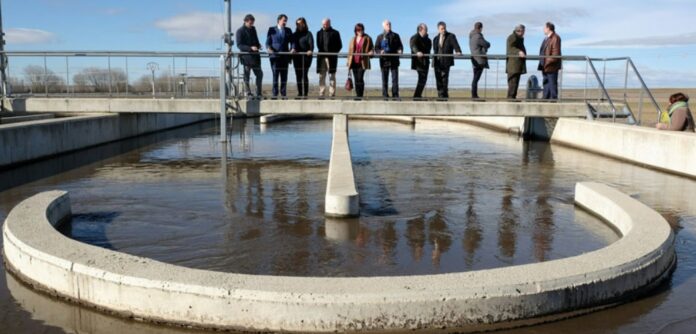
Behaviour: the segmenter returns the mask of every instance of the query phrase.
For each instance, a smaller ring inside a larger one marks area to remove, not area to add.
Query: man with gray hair
[[[326,76],[329,75],[329,96],[334,98],[336,90],[336,75],[338,60],[338,55],[319,55],[317,58],[317,72],[319,76],[320,83],[319,92],[320,97],[325,96],[326,84]],[[330,18],[325,18],[322,22],[322,27],[317,33],[316,41],[317,47],[319,53],[337,53],[341,51],[342,47],[342,42],[340,33],[332,28]]]
[[[426,84],[430,63],[430,55],[432,47],[432,42],[428,35],[428,28],[426,24],[422,23],[417,26],[417,33],[411,37],[410,42],[412,57],[411,66],[412,70],[416,70],[418,74],[418,80],[414,95],[414,100],[422,99],[422,94]]]
[[[400,65],[399,55],[403,53],[403,45],[399,35],[392,31],[391,23],[388,19],[383,22],[383,33],[378,36],[375,43],[375,50],[380,56],[380,66],[382,74],[382,94],[384,98],[389,98],[388,87],[389,76],[391,73],[392,79],[392,98],[399,98],[398,68]]]

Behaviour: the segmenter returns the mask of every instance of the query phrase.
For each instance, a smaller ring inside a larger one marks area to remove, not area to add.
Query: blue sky
[[[437,21],[448,21],[450,30],[458,35],[461,45],[466,47],[468,31],[476,20],[484,22],[484,35],[493,45],[490,53],[503,54],[505,39],[517,22],[527,24],[526,44],[530,53],[536,53],[543,37],[541,27],[548,20],[556,23],[558,32],[563,38],[564,54],[600,57],[629,56],[633,58],[650,86],[696,86],[696,69],[693,64],[696,47],[696,26],[689,22],[696,14],[693,1],[675,0],[652,1],[594,0],[553,2],[534,0],[521,1],[517,0],[478,1],[460,0],[431,0],[426,7],[423,1],[335,1],[298,0],[243,1],[233,0],[234,30],[241,24],[241,16],[252,12],[257,18],[257,25],[262,32],[274,23],[277,13],[286,13],[292,19],[301,16],[307,17],[312,31],[318,30],[322,17],[330,16],[335,26],[347,41],[356,22],[364,23],[369,34],[376,36],[380,31],[380,22],[387,17],[393,22],[393,28],[406,39],[415,32],[416,25],[422,21],[429,25],[433,32]],[[99,0],[6,0],[2,2],[4,23],[8,41],[7,50],[149,50],[172,51],[214,51],[223,47],[220,38],[223,32],[223,0]]]

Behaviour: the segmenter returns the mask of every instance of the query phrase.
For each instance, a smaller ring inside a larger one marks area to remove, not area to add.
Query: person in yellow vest
[[[662,130],[679,131],[694,132],[695,125],[694,124],[694,119],[688,105],[689,97],[680,92],[672,95],[669,97],[670,104],[666,111],[661,112],[659,121],[656,126],[657,129]]]

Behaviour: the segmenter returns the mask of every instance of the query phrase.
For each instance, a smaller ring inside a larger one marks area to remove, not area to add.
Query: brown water
[[[236,122],[229,146],[218,144],[214,127],[206,124],[114,144],[0,174],[0,218],[22,199],[45,189],[66,189],[72,194],[75,217],[63,232],[74,238],[100,246],[191,267],[231,272],[328,276],[400,275],[474,270],[562,258],[601,248],[617,239],[612,230],[573,206],[573,187],[576,182],[590,180],[605,182],[635,196],[667,216],[677,231],[678,266],[671,283],[647,298],[613,309],[557,323],[518,331],[535,333],[578,332],[654,332],[661,329],[676,332],[691,327],[696,310],[691,301],[696,263],[692,258],[694,239],[696,182],[542,143],[523,143],[516,138],[460,124],[426,121],[413,126],[376,122],[351,122],[351,144],[361,201],[361,218],[347,222],[323,219],[323,200],[330,145],[330,121],[312,121],[278,124],[263,128],[251,121]],[[0,332],[167,333],[172,328],[150,326],[117,319],[47,298],[20,285],[10,276],[0,278]]]

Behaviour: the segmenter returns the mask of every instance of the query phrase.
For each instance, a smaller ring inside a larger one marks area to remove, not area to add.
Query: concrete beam
[[[515,102],[493,101],[482,102],[474,101],[449,101],[445,102],[433,101],[394,101],[372,100],[357,101],[349,100],[264,100],[260,101],[250,100],[248,101],[240,101],[240,107],[248,114],[262,114],[277,113],[282,110],[283,114],[324,114],[410,116],[499,116],[552,117],[585,117],[587,113],[587,105],[583,102]]]
[[[347,100],[247,100],[239,101],[239,108],[248,116],[283,113],[284,114],[326,114],[400,116],[503,116],[528,117],[586,117],[588,107],[582,102],[553,102],[457,101],[446,102],[432,101],[394,101],[372,100],[359,101]],[[8,109],[17,112],[64,112],[101,113],[219,113],[219,99],[149,99],[109,98],[27,98],[13,100]]]
[[[333,124],[333,136],[325,200],[325,214],[329,217],[353,217],[359,215],[359,196],[356,188],[348,136],[348,118],[344,115],[334,115]]]
[[[47,192],[36,195],[20,203],[10,212],[3,227],[3,252],[8,269],[22,280],[53,294],[128,317],[197,327],[254,331],[313,332],[354,332],[412,330],[443,330],[453,332],[483,331],[544,322],[577,314],[592,308],[615,304],[649,291],[668,279],[675,264],[674,237],[671,228],[659,214],[627,195],[601,184],[581,183],[576,186],[575,201],[605,220],[622,234],[622,238],[608,247],[573,257],[538,263],[486,270],[436,275],[338,278],[320,277],[287,277],[222,273],[181,267],[85,244],[66,237],[54,228],[70,216],[70,201],[66,192]]]

